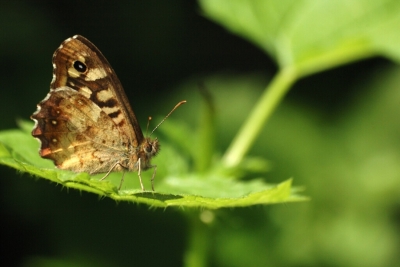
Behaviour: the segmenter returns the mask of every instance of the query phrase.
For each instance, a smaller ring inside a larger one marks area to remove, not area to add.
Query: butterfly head
[[[153,139],[149,138],[155,130],[170,116],[173,111],[181,105],[187,102],[184,100],[178,103],[167,115],[153,130],[150,134],[149,137],[144,138],[144,139],[139,147],[138,151],[138,156],[143,164],[142,169],[146,169],[153,166],[150,163],[151,158],[155,156],[156,156],[160,149],[160,145],[158,140],[157,138]],[[152,118],[150,116],[149,118],[147,128],[148,130],[149,123]]]
[[[147,158],[149,159],[154,156],[159,152],[160,146],[159,142],[157,138],[155,139],[145,138],[145,139],[142,146],[142,150]]]
[[[153,166],[151,164],[150,162],[152,157],[154,157],[158,153],[160,149],[160,145],[158,139],[145,138],[139,147],[136,153],[135,154],[137,153],[137,158],[139,158],[141,163],[140,169],[145,170]],[[134,163],[133,168],[134,169],[138,169],[137,162],[133,161],[131,162]]]

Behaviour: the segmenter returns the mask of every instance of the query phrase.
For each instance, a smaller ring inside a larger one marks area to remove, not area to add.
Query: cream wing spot
[[[66,168],[71,167],[72,169],[72,166],[77,166],[80,162],[79,158],[77,157],[72,157],[70,158],[65,160],[61,165],[62,168]]]
[[[79,72],[73,67],[69,68],[68,69],[68,73],[70,77],[76,78],[80,76],[80,72]]]
[[[86,58],[84,57],[88,55],[87,54],[83,52],[81,53],[83,54],[78,56],[78,60],[82,62],[83,63],[85,63]]]
[[[119,115],[115,118],[113,118],[113,121],[116,122],[114,123],[118,125],[119,124],[124,120],[124,118],[122,114],[117,114]]]
[[[120,108],[116,106],[114,107],[104,107],[102,108],[103,110],[106,114],[110,114],[116,112],[120,109]]]
[[[97,81],[95,80],[101,79],[107,76],[107,72],[102,68],[92,68],[94,69],[89,69],[87,73],[86,74],[85,80],[88,81]]]
[[[116,106],[114,107],[104,107],[102,108],[104,112],[108,115],[110,115],[115,123],[118,124],[125,119],[122,112],[120,112],[120,108]]]
[[[46,102],[50,97],[51,95],[49,92],[46,96],[41,102],[42,103]],[[38,105],[38,107],[39,107],[39,106]]]
[[[37,109],[34,113],[33,115],[35,115],[41,111],[41,106],[39,105],[37,105]]]
[[[113,95],[110,89],[106,89],[108,90],[103,90],[98,92],[96,96],[98,100],[102,102],[106,102],[112,98],[113,98]]]
[[[55,72],[56,68],[56,64],[55,63],[51,64],[53,65],[53,72],[51,84],[53,84],[55,82],[56,78]]]
[[[90,98],[92,94],[92,92],[88,87],[84,86],[85,87],[80,87],[79,90],[79,92],[87,98]]]

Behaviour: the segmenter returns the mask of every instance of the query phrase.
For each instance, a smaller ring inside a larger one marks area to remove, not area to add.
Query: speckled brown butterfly
[[[153,182],[157,167],[149,162],[159,151],[159,140],[144,137],[137,119],[130,106],[122,86],[113,69],[97,47],[81,35],[76,35],[63,42],[53,55],[53,78],[48,95],[37,105],[38,109],[31,117],[35,122],[35,126],[31,134],[40,141],[41,145],[39,153],[41,157],[53,160],[57,168],[80,172],[87,172],[91,174],[102,173],[107,173],[101,180],[105,179],[111,171],[138,171],[139,178],[142,190],[144,190],[140,172],[149,168],[155,168],[151,179],[153,192],[154,190]],[[187,101],[180,101],[156,128],[179,106]],[[122,175],[120,189],[124,179]]]

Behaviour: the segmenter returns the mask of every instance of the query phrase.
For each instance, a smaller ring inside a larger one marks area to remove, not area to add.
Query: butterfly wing
[[[53,65],[54,69],[50,92],[45,99],[38,104],[38,109],[31,117],[36,123],[32,135],[40,140],[41,144],[40,155],[45,158],[52,159],[59,168],[72,170],[77,172],[86,171],[92,173],[104,172],[121,169],[121,164],[128,167],[128,162],[137,162],[137,156],[132,151],[142,143],[144,139],[140,127],[127,99],[120,82],[108,62],[98,49],[89,41],[81,36],[77,35],[63,42],[53,55]]]
[[[125,164],[129,159],[129,152],[122,142],[124,136],[112,120],[98,106],[78,92],[68,87],[61,87],[52,91],[45,100],[38,104],[39,110],[31,117],[37,122],[31,134],[40,140],[41,144],[40,153],[41,157],[53,160],[56,166],[61,169],[66,169],[78,172],[83,172],[96,173],[107,172],[112,169],[119,171],[121,166],[115,164],[118,162]]]
[[[143,141],[144,137],[139,124],[131,108],[121,83],[111,66],[97,47],[81,35],[76,35],[71,38],[65,40],[53,55],[53,79],[50,86],[52,90],[63,86],[67,86],[75,90],[91,100],[94,103],[111,118],[123,133],[128,137],[131,144],[136,147]]]

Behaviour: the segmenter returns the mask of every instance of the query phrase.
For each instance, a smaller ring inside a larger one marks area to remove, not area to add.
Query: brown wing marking
[[[75,36],[64,41],[56,51],[53,56],[53,80],[51,84],[51,89],[53,90],[62,86],[68,86],[89,98],[101,108],[104,112],[110,116],[123,132],[130,136],[131,144],[136,148],[144,139],[139,123],[130,106],[122,86],[117,76],[109,63],[97,47],[85,38],[79,35]],[[83,62],[83,65],[78,64]]]
[[[53,91],[48,98],[38,104],[39,110],[31,116],[37,123],[31,134],[41,141],[40,155],[45,158],[51,159],[60,169],[67,169],[78,172],[86,171],[91,173],[106,172],[118,161],[123,162],[128,159],[128,136],[125,136],[119,132],[117,127],[110,118],[96,105],[73,89],[66,87],[62,87]]]

